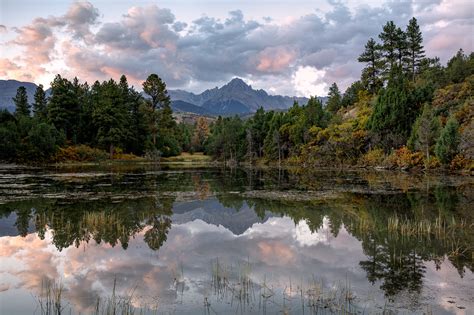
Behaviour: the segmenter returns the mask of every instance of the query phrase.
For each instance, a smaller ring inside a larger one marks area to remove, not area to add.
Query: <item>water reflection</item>
[[[32,292],[38,295],[43,279],[63,279],[67,300],[74,312],[90,312],[98,296],[109,296],[115,280],[121,287],[121,295],[134,287],[133,306],[157,307],[162,312],[194,313],[212,309],[217,312],[234,312],[243,306],[234,303],[236,288],[227,296],[212,286],[217,258],[230,281],[233,276],[236,283],[248,283],[254,293],[243,313],[274,312],[288,310],[292,313],[311,311],[310,290],[313,297],[319,285],[327,290],[340,280],[349,285],[356,297],[354,309],[380,310],[385,307],[402,308],[409,311],[432,311],[454,313],[473,307],[473,248],[474,240],[470,185],[421,184],[422,188],[412,186],[418,183],[402,184],[371,177],[340,176],[328,181],[334,174],[323,177],[330,186],[322,188],[321,181],[304,184],[306,179],[297,173],[247,172],[225,173],[204,171],[113,174],[99,177],[69,177],[65,184],[62,179],[54,185],[57,194],[61,194],[59,187],[76,188],[73,195],[78,196],[100,184],[113,183],[91,198],[32,198],[25,200],[8,200],[0,206],[0,231],[5,231],[0,239],[1,293],[3,308],[20,313],[31,313],[35,301],[19,306],[6,298],[18,299]],[[308,198],[316,189],[340,192],[323,198]],[[263,309],[262,297],[268,294],[267,288],[271,288],[273,303]],[[240,271],[246,263],[250,267],[244,282]],[[132,182],[130,195],[122,182]],[[49,193],[48,185],[34,188]],[[303,303],[297,298],[305,287]],[[287,190],[298,186],[298,195]],[[279,191],[282,198],[275,198],[274,190]],[[42,174],[45,183],[52,180]]]

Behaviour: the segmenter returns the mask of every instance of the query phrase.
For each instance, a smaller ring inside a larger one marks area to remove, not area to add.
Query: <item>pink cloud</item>
[[[292,51],[282,47],[270,47],[264,49],[259,55],[257,68],[259,71],[272,73],[277,72],[284,70],[289,67],[291,62],[295,60],[296,54]]]

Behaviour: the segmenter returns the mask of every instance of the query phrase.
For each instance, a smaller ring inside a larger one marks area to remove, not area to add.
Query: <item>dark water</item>
[[[36,169],[1,166],[0,171],[0,314],[39,314],[47,312],[47,294],[61,291],[60,308],[64,314],[106,313],[114,306],[117,314],[127,311],[155,314],[269,314],[396,313],[474,314],[474,180],[468,177],[430,176],[391,173],[284,170],[223,170],[215,168],[166,169],[147,166],[69,169]]]

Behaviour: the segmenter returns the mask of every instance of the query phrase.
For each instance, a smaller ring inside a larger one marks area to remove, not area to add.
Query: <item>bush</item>
[[[463,169],[472,171],[474,168],[474,162],[471,160],[464,157],[463,155],[459,154],[453,158],[453,159],[450,164],[450,169],[453,170],[461,170]]]
[[[440,167],[441,165],[441,164],[438,158],[434,156],[430,156],[430,158],[429,159],[425,161],[425,167],[428,169],[435,169]]]
[[[420,167],[424,166],[424,157],[423,153],[419,152],[414,152],[410,151],[407,147],[404,146],[399,149],[394,151],[386,160],[392,166],[401,168],[405,168]]]
[[[58,152],[55,157],[55,161],[60,162],[70,161],[81,162],[96,162],[106,160],[108,156],[107,152],[102,150],[90,147],[86,145],[77,145],[75,146],[71,146],[64,148],[60,148]]]
[[[381,166],[385,158],[385,155],[383,149],[375,148],[377,149],[372,149],[370,150],[361,157],[360,162],[363,166]]]

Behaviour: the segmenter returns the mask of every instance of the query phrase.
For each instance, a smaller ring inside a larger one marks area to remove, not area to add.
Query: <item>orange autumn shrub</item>
[[[92,148],[86,145],[76,145],[70,146],[64,148],[60,148],[56,154],[54,160],[57,162],[65,162],[69,161],[80,162],[95,162],[104,160],[108,158],[108,154],[104,151],[96,148]]]

